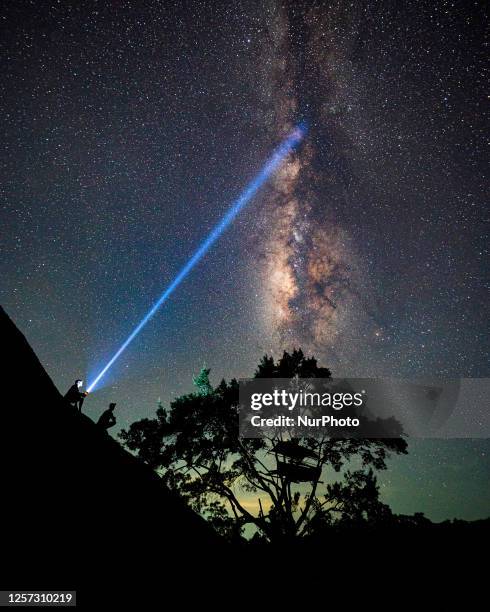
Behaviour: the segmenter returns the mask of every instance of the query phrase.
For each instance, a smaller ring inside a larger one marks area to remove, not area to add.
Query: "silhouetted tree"
[[[198,388],[198,394],[203,396],[211,394],[213,390],[212,386],[209,380],[209,376],[210,370],[204,367],[202,367],[199,373],[196,377],[193,377],[193,384]]]
[[[159,406],[155,419],[141,419],[119,434],[126,446],[160,473],[167,485],[183,495],[195,510],[208,517],[219,532],[231,539],[239,538],[247,524],[254,525],[270,542],[310,534],[318,527],[340,521],[366,521],[381,520],[389,514],[389,509],[379,501],[373,469],[382,470],[390,453],[406,453],[406,443],[402,438],[370,439],[314,439],[304,438],[285,441],[273,438],[247,439],[238,437],[238,382],[234,379],[228,383],[223,380],[216,388],[202,393],[204,378],[209,382],[209,370],[203,370],[194,381],[199,391],[178,398],[171,403],[169,411]],[[318,366],[315,358],[306,358],[301,350],[295,350],[290,354],[285,351],[279,362],[266,355],[261,359],[254,377],[281,378],[330,378],[330,370]],[[358,471],[347,471],[343,483],[327,484],[328,471],[339,473],[352,459],[360,463]]]

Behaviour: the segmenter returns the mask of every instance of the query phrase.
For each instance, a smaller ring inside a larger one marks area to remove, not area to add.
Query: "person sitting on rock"
[[[113,427],[116,423],[116,418],[114,414],[114,410],[116,406],[116,403],[110,403],[109,408],[102,413],[98,420],[97,425],[107,431],[111,427]]]
[[[73,385],[69,389],[65,395],[64,398],[69,404],[77,408],[80,413],[81,411],[84,399],[88,394],[88,393],[80,390],[83,384],[83,380],[77,379]]]

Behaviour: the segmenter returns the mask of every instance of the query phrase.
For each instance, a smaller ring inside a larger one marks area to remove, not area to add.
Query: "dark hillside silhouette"
[[[24,337],[2,308],[0,320],[3,371],[2,385],[0,473],[2,540],[1,588],[78,588],[99,583],[107,587],[112,583],[108,575],[117,576],[118,584],[129,576],[133,584],[139,575],[147,579],[153,574],[160,581],[181,573],[183,565],[190,557],[202,566],[209,549],[218,549],[221,541],[207,523],[164,487],[155,473],[127,452],[100,427],[64,401]]]
[[[479,547],[483,553],[489,520],[472,523],[456,521],[437,526],[420,516],[407,517],[389,529],[360,529],[347,521],[333,530],[324,525],[315,536],[282,548],[259,541],[226,546],[208,524],[165,487],[153,470],[123,449],[106,431],[72,406],[67,405],[25,339],[4,311],[0,309],[0,327],[3,359],[0,418],[1,561],[0,566],[0,589],[78,589],[78,604],[87,609],[118,609],[124,604],[128,609],[147,610],[150,598],[173,607],[196,609],[189,603],[214,604],[216,609],[230,608],[226,590],[249,589],[252,597],[256,591],[253,577],[260,573],[262,587],[278,598],[292,589],[299,594],[305,587],[295,578],[306,573],[319,590],[334,579],[337,586],[348,579],[363,580],[368,566],[379,576],[387,577],[392,559],[395,573],[405,576],[402,569],[417,567],[419,578],[430,580],[435,568],[452,567],[455,558],[469,564]],[[292,578],[291,586],[273,580],[278,576]]]

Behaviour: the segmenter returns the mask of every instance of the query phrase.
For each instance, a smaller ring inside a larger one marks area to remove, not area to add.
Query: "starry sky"
[[[103,366],[279,142],[300,121],[309,124],[309,136],[168,301],[106,378],[106,386],[86,400],[86,413],[95,418],[109,401],[117,401],[120,426],[153,414],[158,397],[165,403],[192,388],[191,377],[206,363],[213,380],[251,375],[261,355],[301,346],[339,376],[399,376],[488,377],[486,192],[484,53],[485,14],[483,2],[389,1],[332,2],[259,0],[236,1],[36,2],[17,0],[1,12],[1,194],[2,210],[1,303],[25,334],[57,386],[64,391],[77,377],[90,378]],[[397,458],[382,484],[385,497],[397,512],[424,511],[437,521],[450,516],[476,518],[490,514],[488,440],[414,442],[409,457]]]

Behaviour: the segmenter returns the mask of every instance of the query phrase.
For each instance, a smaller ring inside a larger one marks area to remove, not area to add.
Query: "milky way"
[[[347,228],[336,219],[331,201],[336,190],[345,191],[336,163],[318,167],[318,145],[310,142],[289,160],[279,173],[266,200],[260,225],[267,228],[267,239],[261,245],[260,287],[263,307],[261,311],[264,333],[269,334],[271,350],[275,353],[282,347],[302,346],[306,350],[342,362],[352,353],[353,336],[366,321],[365,313],[358,298],[360,290],[360,263]],[[279,136],[290,128],[301,107],[301,90],[315,90],[314,107],[304,111],[306,120],[312,117],[321,122],[335,144],[349,141],[349,135],[343,124],[344,109],[352,110],[355,104],[355,91],[345,84],[349,76],[351,45],[346,42],[355,34],[356,24],[352,9],[346,15],[336,9],[324,10],[320,13],[311,9],[304,11],[300,18],[304,32],[301,50],[304,56],[301,60],[295,35],[300,26],[289,18],[287,10],[278,5],[271,5],[271,23],[269,31],[269,57],[263,77],[269,85],[261,90],[267,93],[265,103],[269,102],[268,128]],[[344,146],[341,156],[348,158],[348,147]],[[308,65],[308,70],[301,70],[301,61]],[[357,139],[349,145],[358,147]]]
[[[60,391],[102,366],[184,264],[291,127],[303,121],[309,125],[308,138],[275,179],[249,206],[128,350],[105,387],[83,405],[94,420],[110,401],[118,401],[119,427],[153,414],[158,396],[164,403],[192,389],[192,378],[205,361],[214,380],[251,375],[264,352],[278,354],[299,345],[338,375],[488,377],[488,306],[487,153],[485,3],[457,3],[444,0],[335,2],[258,0],[230,2],[179,0],[103,3],[94,0],[47,3],[18,0],[2,6],[1,97],[2,127],[0,172],[2,221],[0,269],[2,304],[23,331]],[[456,493],[443,485],[450,480],[438,449],[426,446],[423,466],[414,471],[405,463],[391,473],[400,512],[426,509],[438,517],[488,515],[482,477],[488,478],[488,449],[469,446],[450,455],[456,470],[468,459]],[[420,482],[430,470],[446,494],[429,503]]]

